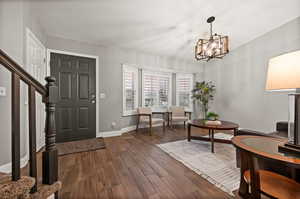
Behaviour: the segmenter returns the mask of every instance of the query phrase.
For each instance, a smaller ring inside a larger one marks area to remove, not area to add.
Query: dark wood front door
[[[57,142],[62,142],[92,138],[96,137],[96,67],[96,60],[91,58],[81,57],[62,54],[54,53],[50,53],[50,64],[51,76],[55,76],[59,94],[56,109],[56,126],[57,132],[56,136]]]

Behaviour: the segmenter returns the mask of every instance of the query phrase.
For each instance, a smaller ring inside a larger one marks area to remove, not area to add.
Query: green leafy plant
[[[208,112],[206,116],[207,119],[210,120],[218,120],[219,116],[217,113],[213,112]]]
[[[216,92],[215,86],[211,81],[207,82],[205,81],[201,81],[203,82],[196,82],[194,89],[192,91],[192,98],[194,101],[198,101],[201,105],[202,110],[203,114],[203,119],[205,119],[207,118],[207,114],[209,107],[209,102],[211,102],[214,98],[215,90]]]

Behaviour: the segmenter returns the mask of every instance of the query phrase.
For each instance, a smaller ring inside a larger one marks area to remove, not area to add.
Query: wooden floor
[[[174,130],[167,130],[164,134],[160,128],[154,129],[153,136],[149,136],[146,130],[142,130],[137,133],[130,133],[117,137],[105,138],[106,149],[90,152],[86,152],[62,156],[59,159],[59,180],[63,182],[63,187],[59,194],[60,198],[71,199],[99,198],[103,199],[110,198],[126,198],[130,199],[143,198],[155,199],[176,198],[188,199],[190,198],[213,199],[233,198],[214,186],[155,146],[155,144],[185,139],[186,133],[183,128],[178,127]]]

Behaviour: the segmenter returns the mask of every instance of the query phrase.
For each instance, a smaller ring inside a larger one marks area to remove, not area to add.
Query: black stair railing
[[[12,90],[11,103],[12,116],[11,121],[12,133],[11,139],[12,175],[12,180],[15,181],[19,180],[21,175],[20,170],[20,81],[22,81],[28,85],[29,111],[29,175],[35,179],[35,184],[31,191],[33,193],[37,191],[37,176],[36,141],[36,103],[35,94],[39,93],[42,97],[46,107],[45,146],[42,156],[42,170],[43,174],[41,183],[50,185],[54,183],[58,180],[58,158],[55,139],[56,135],[55,120],[55,104],[57,96],[57,88],[55,84],[55,78],[51,77],[46,77],[47,84],[44,86],[27,72],[5,53],[0,48],[0,64],[10,71],[12,76],[11,81]]]

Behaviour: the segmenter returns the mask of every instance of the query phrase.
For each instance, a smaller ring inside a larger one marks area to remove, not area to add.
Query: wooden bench
[[[260,191],[264,194],[268,196],[271,196],[280,199],[300,199],[300,184],[293,180],[284,176],[268,171],[264,170],[263,170],[258,170],[260,181]],[[244,178],[248,185],[249,183],[250,185],[250,171],[248,170],[244,172]]]

